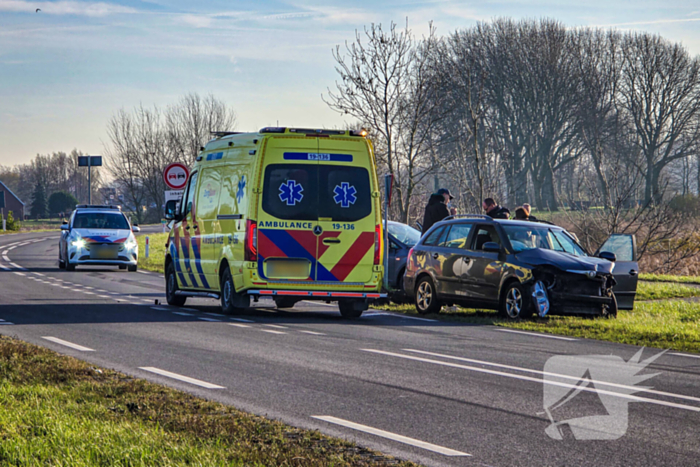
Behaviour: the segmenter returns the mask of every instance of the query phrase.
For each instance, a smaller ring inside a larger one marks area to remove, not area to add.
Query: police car
[[[102,265],[117,266],[121,269],[127,269],[132,272],[137,270],[138,254],[138,245],[133,233],[141,230],[135,224],[133,228],[119,206],[89,205],[78,205],[71,215],[70,220],[61,227],[62,234],[59,243],[59,268],[73,271],[79,265]]]

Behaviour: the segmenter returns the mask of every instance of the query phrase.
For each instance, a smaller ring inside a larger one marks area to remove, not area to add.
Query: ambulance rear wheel
[[[275,297],[274,300],[275,304],[277,308],[291,308],[300,300],[289,297]]]
[[[179,288],[178,289],[177,281],[174,264],[171,262],[168,266],[166,272],[166,300],[169,305],[179,307],[184,306],[186,300],[186,296],[175,295]]]
[[[354,301],[348,300],[346,301],[339,301],[338,304],[341,316],[346,319],[358,319],[367,308],[367,306],[364,302],[360,301]]]
[[[229,314],[238,314],[243,312],[250,304],[250,297],[247,295],[236,293],[232,276],[228,267],[227,266],[223,273],[221,281],[221,306],[224,313]]]

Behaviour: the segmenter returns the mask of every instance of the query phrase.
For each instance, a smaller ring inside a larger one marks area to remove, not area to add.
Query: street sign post
[[[91,201],[91,166],[102,166],[102,156],[78,156],[78,167],[88,167],[88,184],[89,188],[88,199],[88,204],[92,204]]]
[[[174,190],[183,190],[185,187],[188,179],[189,173],[188,167],[181,163],[170,163],[165,169],[163,173],[164,180],[167,186]]]
[[[393,184],[393,174],[388,174],[384,176],[385,186],[384,218],[384,230],[383,234],[384,252],[384,277],[383,281],[384,289],[388,291],[389,289],[389,255],[388,232],[388,210],[390,206]]]

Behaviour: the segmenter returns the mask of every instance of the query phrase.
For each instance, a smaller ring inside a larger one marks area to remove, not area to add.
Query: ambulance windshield
[[[330,165],[296,164],[272,164],[267,167],[265,172],[262,207],[265,212],[274,217],[287,220],[305,220],[314,221],[323,218],[339,222],[354,222],[371,214],[371,195],[369,173],[365,168]]]

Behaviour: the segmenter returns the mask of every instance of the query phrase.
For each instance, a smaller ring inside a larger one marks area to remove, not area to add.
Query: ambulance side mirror
[[[170,200],[166,202],[164,211],[164,216],[166,220],[177,220],[178,214],[178,204],[179,204],[177,200]]]

